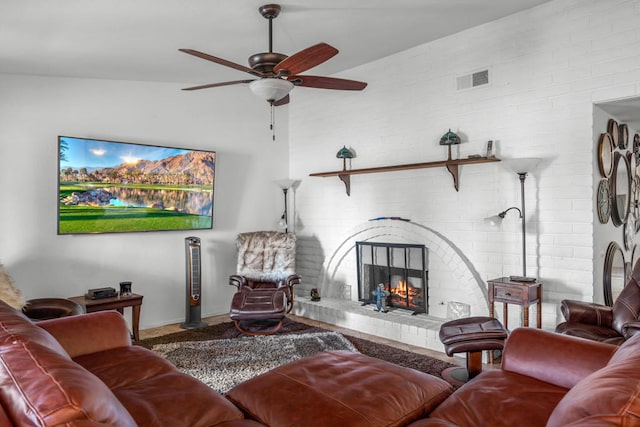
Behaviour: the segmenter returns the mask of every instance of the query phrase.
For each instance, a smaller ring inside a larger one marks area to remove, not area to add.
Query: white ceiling
[[[178,48],[191,48],[244,65],[251,54],[268,51],[268,21],[259,14],[258,8],[268,2],[264,0],[0,0],[0,73],[41,75],[146,81],[177,82],[188,86],[248,78],[247,74],[179,52]],[[312,70],[314,75],[339,75],[343,71],[439,38],[542,4],[551,0],[287,0],[281,3],[282,13],[274,21],[274,51],[289,55],[320,42],[326,42],[340,50],[339,54]],[[640,126],[640,102],[628,101],[621,104],[614,103],[606,106],[607,113],[618,115],[636,129]]]
[[[192,48],[244,65],[251,54],[268,51],[268,21],[259,14],[258,7],[269,2],[262,0],[0,0],[0,73],[45,75],[203,84],[247,78],[247,74],[178,52],[178,48]],[[314,75],[330,75],[392,54],[544,3],[548,0],[288,0],[282,3],[282,13],[274,21],[274,51],[289,55],[320,42],[325,42],[341,50],[338,55],[313,70]]]

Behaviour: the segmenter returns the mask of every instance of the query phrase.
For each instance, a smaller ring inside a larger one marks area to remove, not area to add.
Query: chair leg
[[[468,377],[470,380],[482,372],[482,351],[476,351],[472,352],[467,352],[467,365]]]
[[[288,314],[292,311],[294,303],[294,299],[293,290],[292,288],[289,293],[289,296],[287,300],[287,309],[286,313]]]
[[[234,324],[237,330],[246,335],[251,336],[258,336],[274,334],[280,330],[283,324],[284,318],[278,322],[278,324],[268,330],[256,332],[250,331],[241,327],[239,320],[234,320]]]

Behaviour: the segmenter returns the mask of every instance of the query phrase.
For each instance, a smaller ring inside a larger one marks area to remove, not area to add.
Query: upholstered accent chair
[[[561,310],[566,321],[557,325],[556,332],[608,343],[619,345],[634,334],[640,332],[640,262],[637,262],[629,280],[612,306],[564,299],[561,303]]]
[[[301,281],[300,276],[295,272],[296,238],[294,234],[271,231],[260,231],[239,234],[236,241],[238,250],[236,274],[230,276],[228,284],[235,286],[238,290],[231,303],[231,316],[239,330],[247,334],[247,330],[240,326],[240,321],[250,321],[277,318],[283,319],[285,314],[292,310],[294,301],[294,294],[293,287]],[[284,302],[280,301],[284,293]]]

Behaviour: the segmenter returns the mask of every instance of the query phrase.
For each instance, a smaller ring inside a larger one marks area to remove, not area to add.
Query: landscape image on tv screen
[[[194,150],[74,137],[58,136],[58,191],[59,195],[58,212],[58,234],[108,233],[146,231],[210,229],[213,224],[213,204],[216,151]]]

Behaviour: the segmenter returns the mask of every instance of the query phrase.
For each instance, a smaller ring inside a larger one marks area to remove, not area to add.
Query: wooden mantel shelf
[[[350,175],[376,173],[428,168],[441,167],[446,167],[453,177],[455,190],[459,192],[459,166],[466,165],[495,162],[499,162],[500,159],[493,157],[474,157],[462,159],[437,161],[433,162],[406,164],[346,170],[327,172],[313,173],[309,176],[322,177],[329,177],[336,176],[343,181],[346,187],[346,193],[350,196]]]

